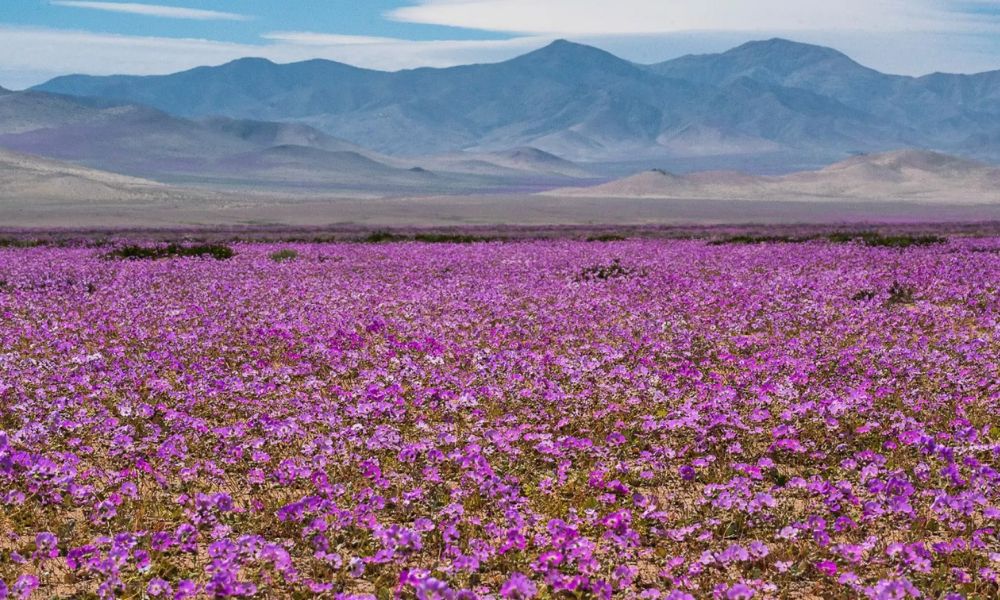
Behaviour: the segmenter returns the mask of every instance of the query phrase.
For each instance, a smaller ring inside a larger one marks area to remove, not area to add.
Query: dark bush
[[[628,239],[627,237],[619,234],[612,234],[602,234],[591,236],[586,239],[587,242],[611,242],[624,241]]]
[[[906,305],[914,303],[914,288],[900,283],[898,281],[894,281],[888,290],[888,296],[885,302],[886,306],[899,305]],[[850,298],[857,302],[874,300],[879,294],[878,290],[873,289],[867,289],[859,291]]]
[[[293,249],[284,249],[273,252],[269,256],[270,259],[275,262],[284,262],[293,261],[297,259],[299,255],[297,251]]]
[[[629,277],[636,275],[644,275],[644,273],[622,265],[619,259],[615,258],[610,264],[590,266],[582,270],[575,279],[578,281],[590,281],[599,280],[603,281]]]
[[[713,246],[726,245],[750,245],[768,243],[801,243],[809,241],[814,238],[806,237],[779,235],[769,236],[738,235],[712,240],[708,243]]]
[[[902,284],[895,280],[889,289],[889,297],[887,301],[887,305],[908,304],[914,304],[914,289],[910,286]]]
[[[857,240],[866,235],[872,235],[864,232],[837,232],[828,235],[827,238],[830,242],[837,243],[849,243]]]
[[[23,239],[8,237],[0,238],[0,247],[9,248],[32,248],[47,245],[46,241],[37,239]]]
[[[885,235],[875,232],[840,232],[828,235],[830,241],[836,243],[847,243],[859,241],[867,246],[872,247],[907,248],[913,246],[927,246],[946,243],[949,238],[932,235],[913,235],[909,234],[893,235]]]
[[[932,235],[900,235],[898,236],[881,236],[866,238],[864,240],[865,244],[869,246],[875,246],[897,248],[906,248],[912,246],[927,246],[947,243],[948,238]]]
[[[367,236],[361,240],[364,243],[383,243],[401,241],[405,239],[404,237],[392,233],[388,231],[381,230],[372,232]]]
[[[859,242],[870,247],[906,248],[913,246],[927,246],[948,242],[947,238],[931,235],[912,235],[908,234],[894,235],[885,235],[875,232],[835,232],[825,236],[828,241],[834,243],[846,243]],[[740,234],[712,240],[709,245],[748,245],[770,243],[802,243],[817,239],[817,236],[763,235]]]
[[[497,241],[497,238],[460,234],[422,233],[421,233],[414,236],[414,241],[425,243],[447,243],[466,244],[484,242]]]
[[[165,249],[137,246],[124,246],[105,254],[103,258],[110,259],[141,260],[152,260],[165,257],[166,255]]]
[[[203,245],[185,247],[173,245],[167,247],[175,256],[185,257],[210,257],[219,260],[226,260],[235,256],[235,252],[228,246],[217,244],[205,244]]]
[[[218,244],[206,244],[191,246],[184,246],[172,243],[166,246],[147,247],[136,245],[123,246],[104,255],[105,259],[140,260],[154,260],[179,257],[207,257],[219,260],[226,260],[233,257],[235,253],[230,247]]]

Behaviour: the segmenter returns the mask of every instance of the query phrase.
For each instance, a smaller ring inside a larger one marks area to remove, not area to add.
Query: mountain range
[[[379,153],[400,157],[493,152],[528,147],[608,173],[616,162],[649,165],[703,158],[702,165],[734,166],[750,157],[773,156],[765,169],[826,164],[853,154],[908,148],[932,149],[990,161],[1000,159],[1000,71],[969,75],[934,74],[921,77],[891,76],[863,66],[836,50],[779,39],[748,43],[720,54],[688,56],[653,65],[639,65],[593,47],[562,41],[502,63],[383,72],[322,60],[279,65],[256,57],[164,76],[62,76],[36,87],[33,91],[144,105],[183,119],[224,118],[298,124]]]
[[[543,188],[566,183],[572,179],[589,176],[587,172],[566,161],[533,148],[516,148],[502,151],[431,157],[389,157],[300,123],[236,119],[220,116],[192,119],[175,116],[149,106],[112,99],[73,96],[37,91],[13,92],[5,90],[0,93],[0,148],[74,163],[87,167],[176,184],[214,187],[346,192],[387,194],[420,191],[424,193],[457,193],[522,186],[528,180]]]

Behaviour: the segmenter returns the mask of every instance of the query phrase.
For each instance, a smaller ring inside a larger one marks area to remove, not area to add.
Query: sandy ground
[[[709,172],[680,177],[662,173],[646,173],[598,187],[530,194],[526,191],[502,194],[436,195],[424,188],[405,198],[354,192],[319,193],[184,187],[129,177],[38,157],[0,150],[0,228],[265,227],[269,226],[306,227],[349,225],[372,227],[448,227],[506,225],[674,225],[828,223],[851,222],[962,222],[1000,220],[999,170],[947,156],[920,152],[903,152],[852,159],[817,172],[796,174],[777,179]],[[982,193],[965,193],[966,188]]]
[[[527,195],[446,196],[411,198],[341,198],[245,196],[228,195],[190,196],[138,202],[112,202],[82,199],[73,201],[0,199],[0,228],[171,227],[252,226],[310,227],[339,225],[386,226],[565,225],[728,224],[749,223],[932,222],[959,222],[1000,220],[1000,205],[940,205],[885,201],[867,202],[845,201],[747,201],[739,200],[575,198]]]

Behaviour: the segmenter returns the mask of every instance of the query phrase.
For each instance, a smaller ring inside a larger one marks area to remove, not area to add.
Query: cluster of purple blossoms
[[[529,600],[557,595],[668,600],[793,597],[1000,598],[1000,239],[970,237],[927,248],[872,248],[860,244],[712,245],[696,240],[589,243],[570,241],[423,245],[295,244],[296,260],[270,261],[275,245],[239,244],[231,260],[108,261],[90,247],[0,249],[0,600],[61,597],[240,598],[299,597]],[[625,267],[605,279],[579,275],[611,260]]]

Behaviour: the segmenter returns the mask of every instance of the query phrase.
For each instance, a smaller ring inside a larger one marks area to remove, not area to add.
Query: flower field
[[[571,241],[453,244],[235,244],[233,257],[160,256],[134,260],[110,259],[97,247],[0,249],[0,598],[671,598],[1000,598],[1000,238],[954,238],[946,243],[902,249],[820,241],[712,245],[698,240]]]

